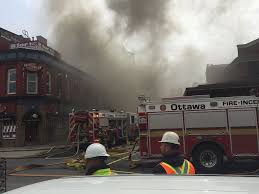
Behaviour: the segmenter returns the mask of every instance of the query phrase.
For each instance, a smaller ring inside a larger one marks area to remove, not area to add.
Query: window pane
[[[16,82],[13,82],[9,83],[9,88],[8,93],[16,93]]]
[[[37,89],[38,85],[37,87],[38,83],[37,85],[38,80],[38,76],[37,73],[32,73],[28,72],[27,75],[27,93],[31,94],[35,94],[37,93]]]
[[[16,92],[16,69],[9,69],[8,72],[8,77],[7,88],[8,86],[7,90],[7,93],[10,94],[15,94]]]
[[[32,81],[36,82],[37,80],[37,73],[27,73],[27,79],[28,81]]]
[[[9,81],[16,81],[16,70],[14,69],[10,69],[12,70],[8,70],[8,73]]]
[[[28,91],[27,89],[28,93],[36,93],[37,92],[36,87],[36,82],[28,82]]]

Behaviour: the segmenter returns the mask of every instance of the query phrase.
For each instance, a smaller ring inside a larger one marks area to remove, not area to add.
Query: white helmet
[[[170,132],[172,131],[169,132],[165,132],[163,136],[161,141],[158,142],[165,143],[170,143],[180,145],[179,138],[178,134],[174,132]]]
[[[104,157],[106,156],[107,157],[111,155],[107,154],[105,147],[102,144],[98,143],[92,143],[94,144],[89,145],[86,150],[85,157],[85,159],[93,158],[98,157],[104,156]]]

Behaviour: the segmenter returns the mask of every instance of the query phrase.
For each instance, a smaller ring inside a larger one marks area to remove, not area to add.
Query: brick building
[[[63,61],[59,53],[47,45],[47,40],[41,36],[32,39],[17,35],[4,29],[0,28],[0,146],[22,146],[30,144],[45,144],[52,142],[65,141],[68,129],[67,124],[68,118],[68,114],[73,108],[80,109],[92,108],[93,106],[97,107],[100,100],[96,97],[101,96],[93,89],[96,81],[85,73]]]
[[[235,96],[259,94],[259,38],[246,44],[237,45],[238,55],[230,64],[207,65],[206,73],[206,77],[207,85],[199,85],[198,87],[186,88],[184,95],[188,96],[193,95],[209,95],[212,97],[218,97]]]

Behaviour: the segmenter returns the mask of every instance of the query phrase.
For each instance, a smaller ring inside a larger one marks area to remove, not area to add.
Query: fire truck
[[[106,110],[97,111],[96,109],[91,111],[74,111],[69,114],[69,130],[68,141],[71,143],[79,143],[81,148],[85,149],[88,145],[94,142],[99,142],[107,146],[107,147],[111,147],[126,141],[137,136],[137,114],[135,113],[110,111]]]
[[[142,160],[156,158],[160,158],[160,143],[158,142],[161,138],[164,132],[169,131],[174,131],[180,136],[181,146],[181,150],[187,159],[191,159],[198,170],[205,172],[214,172],[218,170],[223,166],[223,162],[227,160],[242,159],[259,159],[258,110],[259,97],[253,96],[218,97],[212,98],[208,96],[187,96],[163,99],[156,102],[142,96],[139,98],[140,104],[138,108],[140,139],[139,145],[140,155]]]

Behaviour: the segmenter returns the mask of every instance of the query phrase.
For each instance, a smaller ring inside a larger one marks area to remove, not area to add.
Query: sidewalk
[[[41,150],[42,151],[38,150],[36,151],[16,151],[4,152],[0,152],[0,156],[1,158],[12,159],[24,158],[33,157],[41,154],[45,151]]]
[[[15,147],[0,147],[0,158],[9,158],[7,159],[16,158],[23,158],[32,157],[45,153],[50,150],[54,147],[59,149],[64,148],[67,146],[65,145],[37,145],[39,146],[34,145],[33,146]]]

